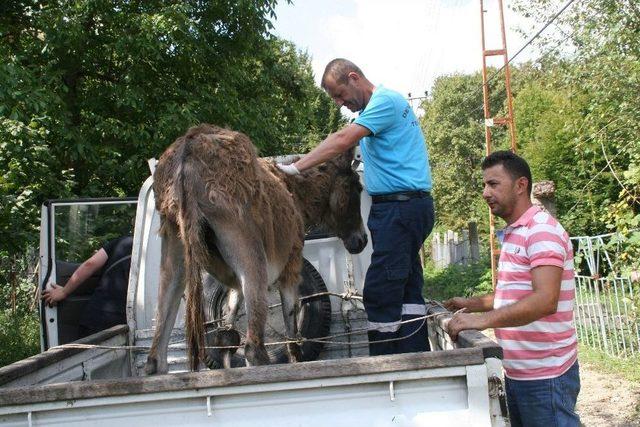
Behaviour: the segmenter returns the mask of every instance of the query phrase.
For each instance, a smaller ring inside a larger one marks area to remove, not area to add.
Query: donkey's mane
[[[336,177],[340,172],[339,161],[335,160],[331,160],[321,165],[316,166],[305,171],[301,175],[293,176],[288,176],[281,173],[277,172],[281,178],[285,183],[295,202],[303,216],[303,221],[306,227],[324,224],[326,225],[326,218],[328,202]],[[272,162],[268,166],[272,171],[276,170],[276,165]]]

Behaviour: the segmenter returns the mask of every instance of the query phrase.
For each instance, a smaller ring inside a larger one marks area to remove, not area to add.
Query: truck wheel
[[[302,337],[309,338],[317,338],[324,337],[329,334],[331,320],[331,302],[328,295],[321,295],[301,301],[301,306],[298,318],[298,329]],[[209,274],[204,283],[205,318],[207,322],[225,318],[228,308],[227,300],[228,296],[228,289]],[[268,296],[268,316],[265,331],[265,343],[285,341],[286,333],[278,289],[269,289]],[[311,263],[303,258],[302,281],[298,288],[300,297],[308,296],[319,293],[327,292],[326,286],[321,276]],[[308,361],[315,360],[320,354],[325,344],[316,342],[304,342],[301,347],[302,361]],[[266,346],[271,363],[288,363],[288,355],[285,345]],[[221,368],[221,356],[219,351],[214,349],[205,349],[205,363],[211,369]],[[243,303],[239,309],[235,326],[242,337],[246,336],[246,315]],[[206,325],[205,346],[214,346],[215,338],[215,328],[219,325],[214,322]],[[240,347],[231,359],[231,367],[245,366],[244,349]]]

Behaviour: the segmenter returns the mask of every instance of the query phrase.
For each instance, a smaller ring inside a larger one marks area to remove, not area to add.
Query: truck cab
[[[53,283],[64,286],[76,269],[107,241],[120,236],[133,235],[134,222],[137,205],[137,198],[110,198],[47,200],[41,209],[40,264],[40,280],[41,292],[47,286]],[[52,347],[73,342],[79,338],[78,326],[85,307],[99,281],[102,271],[98,271],[91,277],[80,285],[69,297],[52,307],[45,304],[40,305],[40,332],[41,351],[45,351]]]

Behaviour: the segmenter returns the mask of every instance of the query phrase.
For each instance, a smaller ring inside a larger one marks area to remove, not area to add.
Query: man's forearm
[[[300,172],[322,163],[334,157],[350,148],[354,143],[346,138],[346,136],[342,130],[331,134],[309,153],[296,162],[295,165]]]
[[[72,275],[64,286],[64,292],[67,296],[74,292],[79,286],[82,283],[92,275],[94,271],[93,265],[88,265],[85,263],[80,265]]]
[[[562,268],[551,266],[539,266],[531,269],[532,279],[532,293],[520,300],[497,309],[478,314],[459,313],[453,316],[448,325],[448,332],[455,339],[459,331],[469,329],[476,329],[481,330],[489,328],[514,327],[523,326],[557,312],[561,286]],[[481,308],[483,300],[486,305],[489,300],[486,296],[462,301],[455,306],[465,306],[464,303],[469,304],[469,309],[474,308]]]
[[[486,319],[491,325],[487,327],[506,327],[523,326],[546,316],[553,314],[557,311],[558,303],[560,295],[561,283],[563,269],[555,266],[539,266],[531,269],[533,292],[519,301],[488,313]]]
[[[365,127],[355,124],[351,124],[331,134],[309,153],[295,163],[295,167],[301,172],[324,162],[348,150],[357,145],[360,139],[370,134],[370,131]]]
[[[482,296],[476,297],[466,298],[464,304],[468,312],[485,312],[489,311],[493,309],[494,294],[487,294]]]
[[[550,310],[547,296],[534,293],[515,303],[483,314],[485,324],[485,328],[515,327],[525,325],[538,320],[544,317],[555,313],[556,309]]]
[[[97,273],[106,263],[108,257],[105,251],[101,248],[90,258],[81,264],[78,268],[72,275],[64,287],[64,293],[68,296],[82,283],[95,273]]]

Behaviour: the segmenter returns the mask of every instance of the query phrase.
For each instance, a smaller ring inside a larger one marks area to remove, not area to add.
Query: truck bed
[[[84,359],[80,366],[99,365],[92,361],[108,353],[128,356],[131,352],[120,350],[101,350],[55,349],[0,370],[1,380],[13,379],[0,388],[0,425],[112,425],[119,420],[129,425],[194,425],[253,426],[257,424],[278,426],[431,425],[438,423],[449,426],[477,426],[502,425],[497,390],[491,390],[491,376],[500,376],[501,349],[482,334],[472,331],[462,332],[458,345],[466,348],[441,350],[451,345],[443,331],[448,314],[429,319],[430,341],[439,351],[386,356],[345,358],[245,368],[176,373],[147,377],[124,377],[113,379],[98,379],[87,371],[78,379],[80,370],[69,369],[43,384],[41,373],[54,370],[61,364],[71,364],[72,357]],[[126,337],[126,326],[118,326],[88,338],[87,342],[113,343]],[[127,367],[126,361],[118,355],[116,365]],[[431,313],[445,311],[435,306],[430,308]],[[41,374],[26,374],[34,369]]]
[[[0,425],[16,426],[53,425],[76,426],[117,424],[143,426],[177,425],[256,426],[434,426],[504,426],[506,413],[501,380],[501,348],[477,331],[463,331],[454,344],[444,331],[450,313],[437,305],[428,305],[428,324],[431,352],[368,357],[366,322],[361,301],[331,298],[330,340],[316,361],[193,372],[185,369],[184,308],[179,312],[172,334],[168,375],[144,376],[143,367],[155,326],[155,307],[157,303],[161,243],[157,233],[159,222],[149,178],[142,187],[138,201],[127,304],[127,325],[120,325],[75,342],[84,346],[54,347],[41,354],[0,369]],[[303,256],[318,271],[330,294],[362,294],[364,279],[371,253],[370,246],[360,255],[349,255],[338,238],[329,237],[305,241]],[[46,253],[40,257],[49,264],[46,269],[55,278],[55,258]],[[363,194],[363,217],[367,217],[370,201]],[[43,213],[43,229],[49,228]],[[54,333],[47,337],[53,340],[58,336]],[[49,235],[42,241],[54,241]]]

